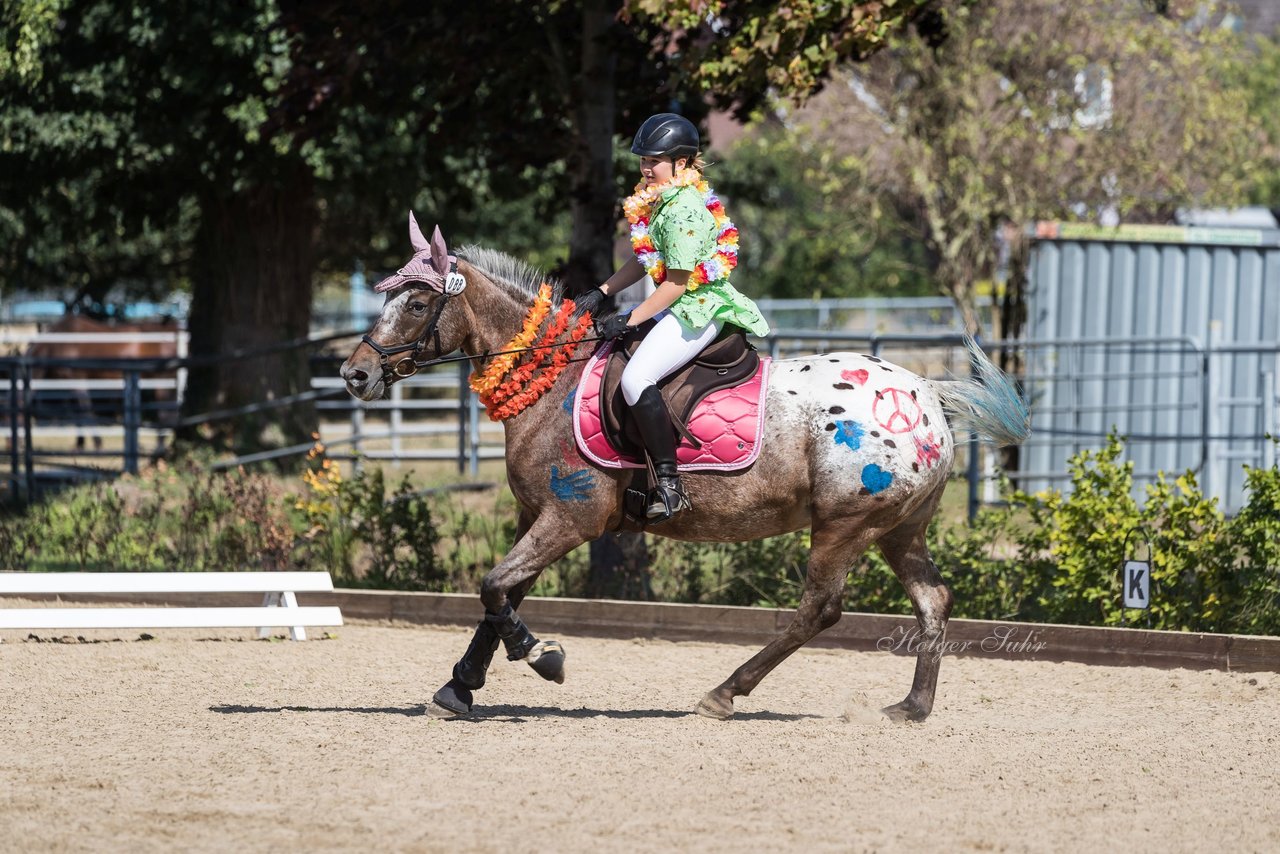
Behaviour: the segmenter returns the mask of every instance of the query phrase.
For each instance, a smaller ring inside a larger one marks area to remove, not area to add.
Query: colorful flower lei
[[[661,285],[666,279],[666,265],[664,257],[653,241],[649,228],[654,205],[664,192],[673,188],[693,186],[702,197],[704,204],[715,220],[717,231],[717,247],[711,258],[696,265],[688,281],[687,290],[694,291],[703,284],[726,278],[737,264],[739,232],[729,218],[722,203],[696,170],[688,169],[661,185],[645,186],[642,182],[635,187],[634,194],[623,201],[623,209],[630,226],[630,237],[633,250],[638,260],[655,283]]]
[[[502,421],[518,414],[536,401],[553,386],[582,340],[592,328],[591,313],[585,313],[577,320],[567,342],[557,345],[553,343],[565,333],[576,307],[572,300],[563,300],[558,312],[536,345],[532,344],[542,323],[549,315],[551,304],[551,289],[543,283],[520,332],[503,347],[504,353],[496,357],[484,372],[472,375],[470,385],[485,406],[491,420]],[[512,371],[517,361],[531,351],[531,356],[524,364]],[[546,365],[548,353],[553,352],[550,363]],[[534,379],[540,367],[542,372]]]

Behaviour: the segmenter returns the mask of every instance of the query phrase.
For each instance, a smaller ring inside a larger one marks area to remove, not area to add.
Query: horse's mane
[[[528,301],[535,297],[541,284],[545,282],[551,285],[553,301],[558,303],[563,295],[563,285],[559,280],[547,277],[543,271],[504,252],[472,245],[457,250],[457,256],[478,269],[494,282],[523,301]]]

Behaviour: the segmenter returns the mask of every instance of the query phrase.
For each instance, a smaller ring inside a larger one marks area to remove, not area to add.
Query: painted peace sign
[[[911,432],[919,422],[922,414],[914,393],[898,388],[889,388],[876,392],[876,399],[873,405],[873,415],[881,427],[888,432],[896,434]]]

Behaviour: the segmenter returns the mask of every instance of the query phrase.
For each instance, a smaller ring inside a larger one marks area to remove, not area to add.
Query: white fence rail
[[[0,596],[24,596],[49,594],[224,593],[264,593],[261,607],[186,607],[0,608],[0,629],[180,628],[259,627],[259,637],[266,637],[273,626],[288,626],[293,640],[306,640],[305,626],[342,626],[341,610],[334,606],[299,607],[296,592],[332,592],[332,580],[328,572],[210,572],[206,573],[138,572],[78,573],[0,572]]]

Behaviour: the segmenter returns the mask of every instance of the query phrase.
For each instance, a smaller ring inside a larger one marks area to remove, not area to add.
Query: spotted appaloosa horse
[[[880,359],[853,353],[837,353],[776,361],[770,375],[762,453],[751,468],[730,475],[689,474],[683,479],[694,508],[648,529],[653,534],[689,541],[736,542],[811,528],[811,549],[805,585],[795,617],[785,631],[704,696],[696,710],[715,719],[732,716],[734,697],[748,695],[773,668],[814,636],[840,619],[844,578],[867,547],[876,544],[909,594],[922,636],[912,687],[904,700],[883,710],[894,720],[921,720],[933,709],[940,659],[933,650],[942,641],[953,599],[926,546],[925,531],[937,508],[953,463],[954,441],[947,418],[1002,443],[1017,443],[1028,435],[1028,414],[1009,381],[976,346],[970,348],[978,372],[976,381],[930,381]],[[507,476],[519,506],[516,542],[508,555],[483,579],[480,596],[486,613],[450,680],[434,696],[430,712],[444,717],[468,713],[500,641],[512,660],[525,659],[544,679],[564,681],[564,651],[556,641],[538,641],[514,612],[543,569],[585,541],[627,525],[622,501],[631,473],[591,467],[576,452],[568,399],[583,370],[577,362],[534,404],[505,422]],[[474,357],[501,350],[523,323],[542,277],[504,254],[472,247],[450,257],[437,230],[430,245],[411,221],[415,259],[378,287],[388,293],[380,318],[340,370],[351,394],[365,401],[381,398],[390,383],[419,364],[457,350]]]

